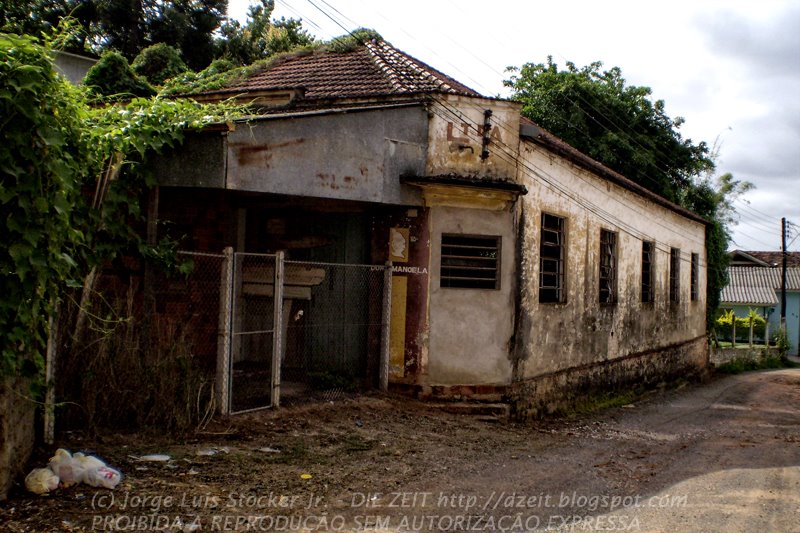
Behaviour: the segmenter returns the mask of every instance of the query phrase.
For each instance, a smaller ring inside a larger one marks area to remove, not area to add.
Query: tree
[[[503,84],[513,90],[513,98],[523,103],[523,114],[578,149],[637,183],[673,201],[678,201],[681,191],[691,184],[693,178],[713,169],[714,165],[709,156],[708,147],[703,141],[696,145],[689,139],[683,139],[678,130],[684,121],[681,117],[672,119],[666,114],[664,100],[650,101],[651,89],[647,87],[627,86],[618,67],[603,71],[601,61],[579,68],[569,61],[566,70],[560,70],[549,56],[547,64],[526,64],[519,68],[509,68],[513,75]]]
[[[178,50],[173,47],[163,43],[158,43],[143,50],[135,59],[131,65],[132,69],[138,74],[144,77],[153,85],[163,85],[166,80],[171,78],[188,70],[188,68],[181,58]]]
[[[29,37],[0,33],[0,132],[4,141],[0,149],[0,231],[4,238],[0,247],[0,366],[0,375],[22,375],[41,378],[48,319],[57,303],[70,288],[86,287],[86,281],[97,267],[124,254],[135,253],[141,257],[166,259],[162,245],[150,246],[132,226],[142,218],[139,200],[154,181],[141,167],[152,154],[181,142],[185,131],[228,120],[243,110],[229,105],[202,105],[188,100],[148,99],[136,98],[122,105],[89,106],[84,93],[54,72],[50,49]]]
[[[43,31],[57,27],[63,18],[72,17],[79,22],[82,30],[66,49],[78,53],[89,51],[98,54],[111,49],[116,50],[131,62],[144,49],[156,43],[165,43],[180,50],[184,60],[192,69],[199,70],[205,68],[215,57],[215,35],[224,22],[227,9],[227,0],[21,0],[0,0],[11,4],[8,10],[4,9],[1,21],[6,31],[36,35]]]
[[[563,71],[548,57],[547,64],[527,63],[520,68],[510,67],[511,77],[503,83],[512,90],[512,98],[522,103],[524,115],[578,149],[642,186],[694,212],[710,222],[706,227],[707,277],[707,324],[711,327],[719,302],[721,289],[727,284],[727,248],[730,241],[729,227],[734,223],[732,200],[752,187],[750,183],[737,181],[728,173],[713,179],[715,155],[703,141],[697,144],[681,136],[679,129],[684,121],[681,117],[672,119],[666,114],[663,100],[651,101],[652,90],[647,87],[627,86],[619,67],[602,71],[602,62],[595,62],[581,68],[568,61]]]
[[[218,56],[229,60],[239,65],[248,65],[279,53],[313,44],[314,40],[302,27],[301,20],[291,19],[270,20],[271,15],[274,9],[274,0],[260,0],[260,4],[250,5],[247,22],[243,26],[236,20],[226,23],[221,30],[222,37],[218,42]]]
[[[205,69],[214,59],[225,58],[239,65],[247,65],[276,54],[312,44],[315,39],[303,29],[300,19],[288,19],[270,20],[275,5],[273,0],[263,0],[250,7],[247,21],[244,25],[234,20],[226,20],[228,0],[0,0],[0,29],[14,33],[36,35],[53,30],[66,18],[74,18],[81,30],[72,34],[63,49],[71,52],[100,54],[113,49],[132,62],[147,47],[161,43],[171,46],[179,51],[182,59],[191,70],[198,71]]]

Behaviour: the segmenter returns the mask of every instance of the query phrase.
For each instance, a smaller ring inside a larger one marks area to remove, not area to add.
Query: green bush
[[[92,165],[90,146],[80,133],[86,113],[80,102],[78,90],[55,72],[48,50],[29,37],[0,33],[0,129],[3,139],[0,155],[0,293],[0,374],[41,378],[49,317],[65,283],[76,278],[79,252],[85,244],[84,234],[74,225],[75,204],[81,199],[80,188],[84,174]]]
[[[136,74],[128,63],[127,59],[117,52],[112,51],[104,54],[101,58],[88,72],[83,81],[94,99],[100,101],[111,101],[128,99],[132,97],[148,97],[156,95],[156,90],[142,77]]]
[[[131,66],[135,73],[147,79],[150,84],[157,85],[163,85],[165,81],[174,77],[188,70],[188,68],[182,59],[178,50],[164,43],[158,43],[142,50],[134,60]]]
[[[764,339],[766,331],[766,320],[751,308],[747,317],[735,317],[736,331],[736,340],[745,340],[749,339],[749,335],[751,320],[753,325],[753,334],[755,338]],[[732,327],[734,319],[734,311],[730,310],[722,313],[716,320],[715,325],[717,333],[723,338],[730,339],[732,335]]]

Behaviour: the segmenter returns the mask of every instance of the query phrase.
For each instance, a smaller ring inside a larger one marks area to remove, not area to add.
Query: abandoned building
[[[220,275],[234,287],[212,295],[225,301],[211,313],[215,328],[205,338],[208,357],[217,357],[221,395],[230,394],[231,380],[249,361],[264,365],[261,377],[287,392],[301,371],[334,374],[335,366],[319,366],[320,361],[347,359],[361,381],[375,387],[385,378],[389,389],[425,397],[510,400],[520,415],[549,412],[577,394],[624,384],[656,382],[704,368],[707,362],[705,220],[629,181],[520,116],[520,103],[485,96],[377,39],[346,51],[314,50],[285,55],[243,79],[193,97],[209,102],[234,97],[251,104],[255,114],[237,123],[191,135],[182,146],[157,161],[159,187],[150,201],[151,232],[173,234],[188,252],[233,255],[232,268]],[[313,339],[294,326],[346,316],[353,325],[366,322],[377,326],[362,333],[346,330]],[[335,265],[378,274],[359,281],[335,273]],[[344,294],[343,304],[323,305],[324,291]],[[255,404],[233,405],[223,396],[219,409],[229,413]]]

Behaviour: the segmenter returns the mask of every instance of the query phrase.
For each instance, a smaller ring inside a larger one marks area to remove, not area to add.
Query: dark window
[[[699,255],[696,253],[691,253],[691,300],[696,301],[699,296]]]
[[[679,292],[680,294],[680,250],[676,248],[671,248],[670,255],[669,289],[669,296],[670,302],[676,303],[680,301]]]
[[[440,286],[446,288],[498,289],[500,285],[499,279],[500,265],[500,237],[453,235],[443,234],[441,244],[441,257]]]
[[[642,303],[652,303],[654,299],[653,287],[655,258],[655,246],[653,242],[645,241],[642,245],[641,272],[641,299]]]
[[[616,303],[617,269],[617,234],[606,230],[601,230],[600,235],[600,260],[599,283],[599,299],[601,304],[611,304]]]
[[[564,265],[565,253],[565,218],[543,213],[541,219],[540,266],[539,303],[560,303],[565,301]]]

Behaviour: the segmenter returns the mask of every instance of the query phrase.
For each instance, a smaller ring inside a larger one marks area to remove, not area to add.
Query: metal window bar
[[[670,253],[670,267],[669,282],[670,292],[669,294],[670,302],[677,303],[680,301],[679,291],[680,293],[680,250],[676,248],[671,248]]]
[[[600,303],[607,304],[612,304],[616,302],[616,234],[606,230],[601,230],[600,241],[600,258],[599,293]]]
[[[654,263],[653,252],[655,247],[653,242],[647,241],[642,242],[641,282],[641,299],[642,303],[653,303],[653,285],[654,271],[653,267]]]
[[[699,254],[695,253],[691,253],[691,300],[696,301],[699,296]]]
[[[440,286],[444,288],[458,288],[499,289],[500,236],[484,236],[452,235],[444,234],[442,238],[440,276]]]
[[[564,301],[564,237],[565,219],[542,212],[541,222],[540,261],[539,292],[539,303],[560,303]]]

